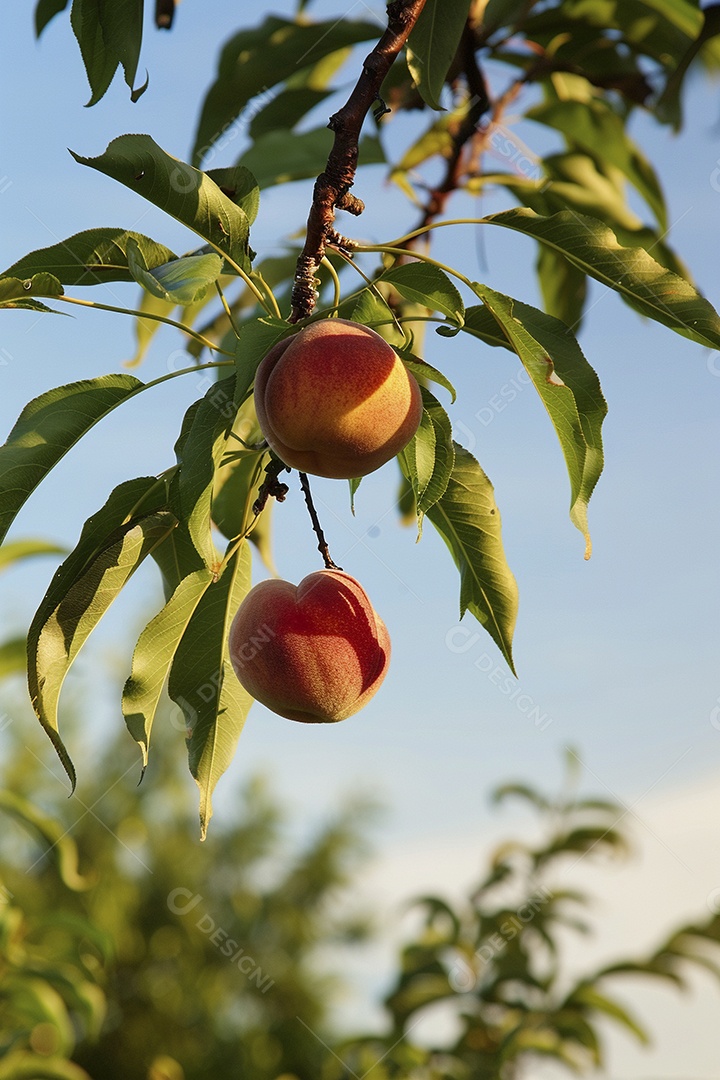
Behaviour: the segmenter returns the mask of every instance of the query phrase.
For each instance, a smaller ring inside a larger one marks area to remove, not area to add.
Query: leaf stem
[[[217,280],[215,282],[215,286],[223,307],[236,338],[239,338],[239,332],[229,305],[222,288]]]
[[[259,271],[258,269],[252,272],[265,290],[273,308],[273,312],[278,319],[282,319],[282,315],[274,293]]]
[[[300,483],[305,497],[307,508],[311,518],[312,526],[318,540],[318,549],[322,556],[326,569],[343,570],[332,559],[329,552],[329,548],[322,529],[314,504],[307,475],[303,472],[299,472]]]
[[[333,282],[334,287],[333,308],[337,309],[340,303],[341,289],[339,278],[337,272],[329,259],[325,255],[321,260],[321,265],[326,268]]]
[[[120,307],[63,295],[54,297],[55,300],[106,311],[134,316],[140,319],[148,319],[166,324],[178,329],[211,350],[227,356],[232,356],[232,354],[222,349],[201,334],[182,323],[167,317],[134,309]]]

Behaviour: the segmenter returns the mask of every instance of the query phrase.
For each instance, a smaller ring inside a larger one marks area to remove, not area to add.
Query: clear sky
[[[425,358],[446,370],[460,393],[450,412],[461,442],[474,451],[495,485],[507,554],[522,593],[515,651],[521,696],[503,692],[507,670],[496,648],[468,616],[458,631],[458,579],[447,551],[428,524],[421,542],[398,526],[393,506],[397,477],[392,464],[363,482],[352,519],[344,482],[316,481],[314,489],[335,560],[362,582],[392,633],[393,662],[382,690],[360,715],[332,728],[297,726],[255,706],[215,806],[218,817],[234,811],[222,790],[259,767],[273,772],[303,831],[343,794],[360,788],[381,794],[388,807],[369,886],[388,904],[420,889],[455,893],[473,878],[483,852],[519,815],[500,817],[487,806],[487,794],[499,781],[518,778],[551,788],[560,782],[563,746],[575,746],[587,764],[584,789],[625,801],[639,857],[628,869],[574,872],[603,895],[599,941],[572,959],[650,947],[671,923],[705,914],[711,891],[720,887],[720,831],[715,794],[720,778],[718,567],[718,424],[720,357],[644,320],[595,284],[580,342],[600,377],[611,410],[605,426],[606,469],[590,506],[594,558],[583,561],[583,541],[568,519],[569,487],[559,448],[540,401],[526,384],[502,412],[492,403],[521,370],[519,360],[462,336],[450,342],[429,334]],[[98,107],[83,110],[89,91],[66,17],[60,16],[35,44],[28,5],[6,5],[0,71],[4,109],[0,169],[0,262],[7,267],[23,254],[93,225],[132,227],[181,252],[193,246],[192,236],[124,188],[73,161],[66,147],[92,157],[121,132],[149,132],[168,152],[188,158],[200,95],[212,77],[218,45],[245,17],[230,0],[201,4],[186,0],[171,35],[149,31],[141,63],[150,70],[150,88],[135,106],[119,77]],[[183,411],[205,388],[189,375],[118,411],[65,460],[27,504],[12,535],[42,534],[72,546],[84,521],[121,479],[167,468]],[[686,99],[687,131],[678,138],[638,117],[633,133],[660,170],[668,195],[672,242],[711,301],[719,304],[720,145],[717,87],[695,81]],[[91,311],[71,318],[6,311],[0,325],[0,435],[4,438],[26,400],[54,385],[117,370],[133,351],[132,321]],[[675,1012],[672,994],[637,996],[663,1028],[658,1051],[641,1059],[625,1040],[613,1042],[611,1076],[718,1077],[717,1025],[699,1026],[719,1006],[716,991],[698,983],[700,1007]],[[507,293],[537,304],[533,243],[505,231],[479,227],[444,231],[435,238],[437,257]],[[149,566],[109,614],[77,666],[96,689],[97,731],[120,722],[118,689],[92,682],[93,671],[110,654],[122,678],[136,633],[160,603],[159,587]],[[377,165],[361,175],[355,190],[368,204],[365,216],[341,229],[380,242],[416,218]],[[275,514],[276,559],[281,575],[295,581],[320,565],[298,491]],[[303,224],[310,186],[297,183],[263,198],[252,245],[263,255],[278,251],[285,236]],[[45,588],[53,566],[39,561],[0,580],[3,622],[8,631],[23,628]],[[149,379],[164,374],[181,342],[162,330],[138,376]],[[388,953],[381,949],[353,973],[359,993],[377,991]],[[500,193],[477,203],[459,196],[451,206],[453,216],[485,213],[508,205]],[[542,154],[550,145],[546,131],[527,122],[516,129],[528,147]],[[397,158],[412,129],[404,119],[388,154]],[[113,286],[113,294],[133,306],[135,287]],[[290,12],[288,0],[252,9]],[[360,1],[346,12],[363,19],[371,13]],[[319,16],[338,9],[324,0],[311,9]],[[83,746],[70,746],[82,777]],[[229,165],[241,148],[240,139],[227,150]]]

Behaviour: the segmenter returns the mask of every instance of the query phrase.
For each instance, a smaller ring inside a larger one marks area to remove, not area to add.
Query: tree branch
[[[354,182],[358,161],[358,144],[364,119],[377,98],[385,76],[405,43],[427,0],[394,0],[388,6],[388,27],[375,47],[365,59],[362,72],[346,104],[330,118],[328,126],[334,133],[334,141],[325,170],[316,180],[308,221],[305,245],[298,260],[293,289],[290,322],[296,322],[312,314],[316,300],[316,275],[325,251],[329,233],[333,230],[336,207],[357,215],[364,209],[363,202],[348,193]]]

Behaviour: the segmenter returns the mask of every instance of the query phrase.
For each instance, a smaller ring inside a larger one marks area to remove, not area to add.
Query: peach
[[[327,319],[313,323],[275,345],[260,363],[255,380],[255,404],[260,427],[267,442],[285,464],[300,471],[324,477],[351,479],[373,472],[402,450],[414,435],[422,418],[422,401],[418,383],[389,344],[371,328],[343,319]]]
[[[265,580],[251,589],[237,611],[229,633],[229,655],[238,678],[250,694],[280,716],[307,723],[328,723],[343,720],[360,710],[376,692],[386,674],[390,653],[389,634],[360,584],[351,576],[338,570],[322,570],[307,575],[298,586],[280,579]]]

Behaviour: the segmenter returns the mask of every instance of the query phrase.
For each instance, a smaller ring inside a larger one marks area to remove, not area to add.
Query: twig
[[[170,29],[172,25],[175,11],[175,0],[156,0],[155,11],[155,23],[158,28],[163,29]]]
[[[301,472],[299,474],[301,486],[304,494],[307,507],[311,518],[313,529],[318,539],[318,548],[323,558],[326,569],[342,570],[343,569],[335,564],[330,555],[328,545],[325,539],[313,501],[308,478],[305,473]]]
[[[316,275],[325,251],[328,235],[333,228],[336,207],[357,215],[364,209],[362,202],[350,194],[358,163],[358,142],[365,117],[379,96],[379,90],[388,71],[405,43],[425,4],[425,0],[394,0],[388,6],[388,28],[364,62],[362,72],[346,104],[330,118],[328,126],[334,133],[334,139],[325,170],[316,180],[307,226],[305,245],[298,260],[293,290],[290,322],[294,323],[310,315],[316,304]]]
[[[289,467],[284,464],[279,458],[273,458],[265,468],[266,478],[258,490],[257,498],[252,507],[252,512],[256,517],[260,515],[270,497],[274,497],[279,502],[283,502],[289,490],[289,485],[279,482],[279,474],[284,471],[290,471]]]

